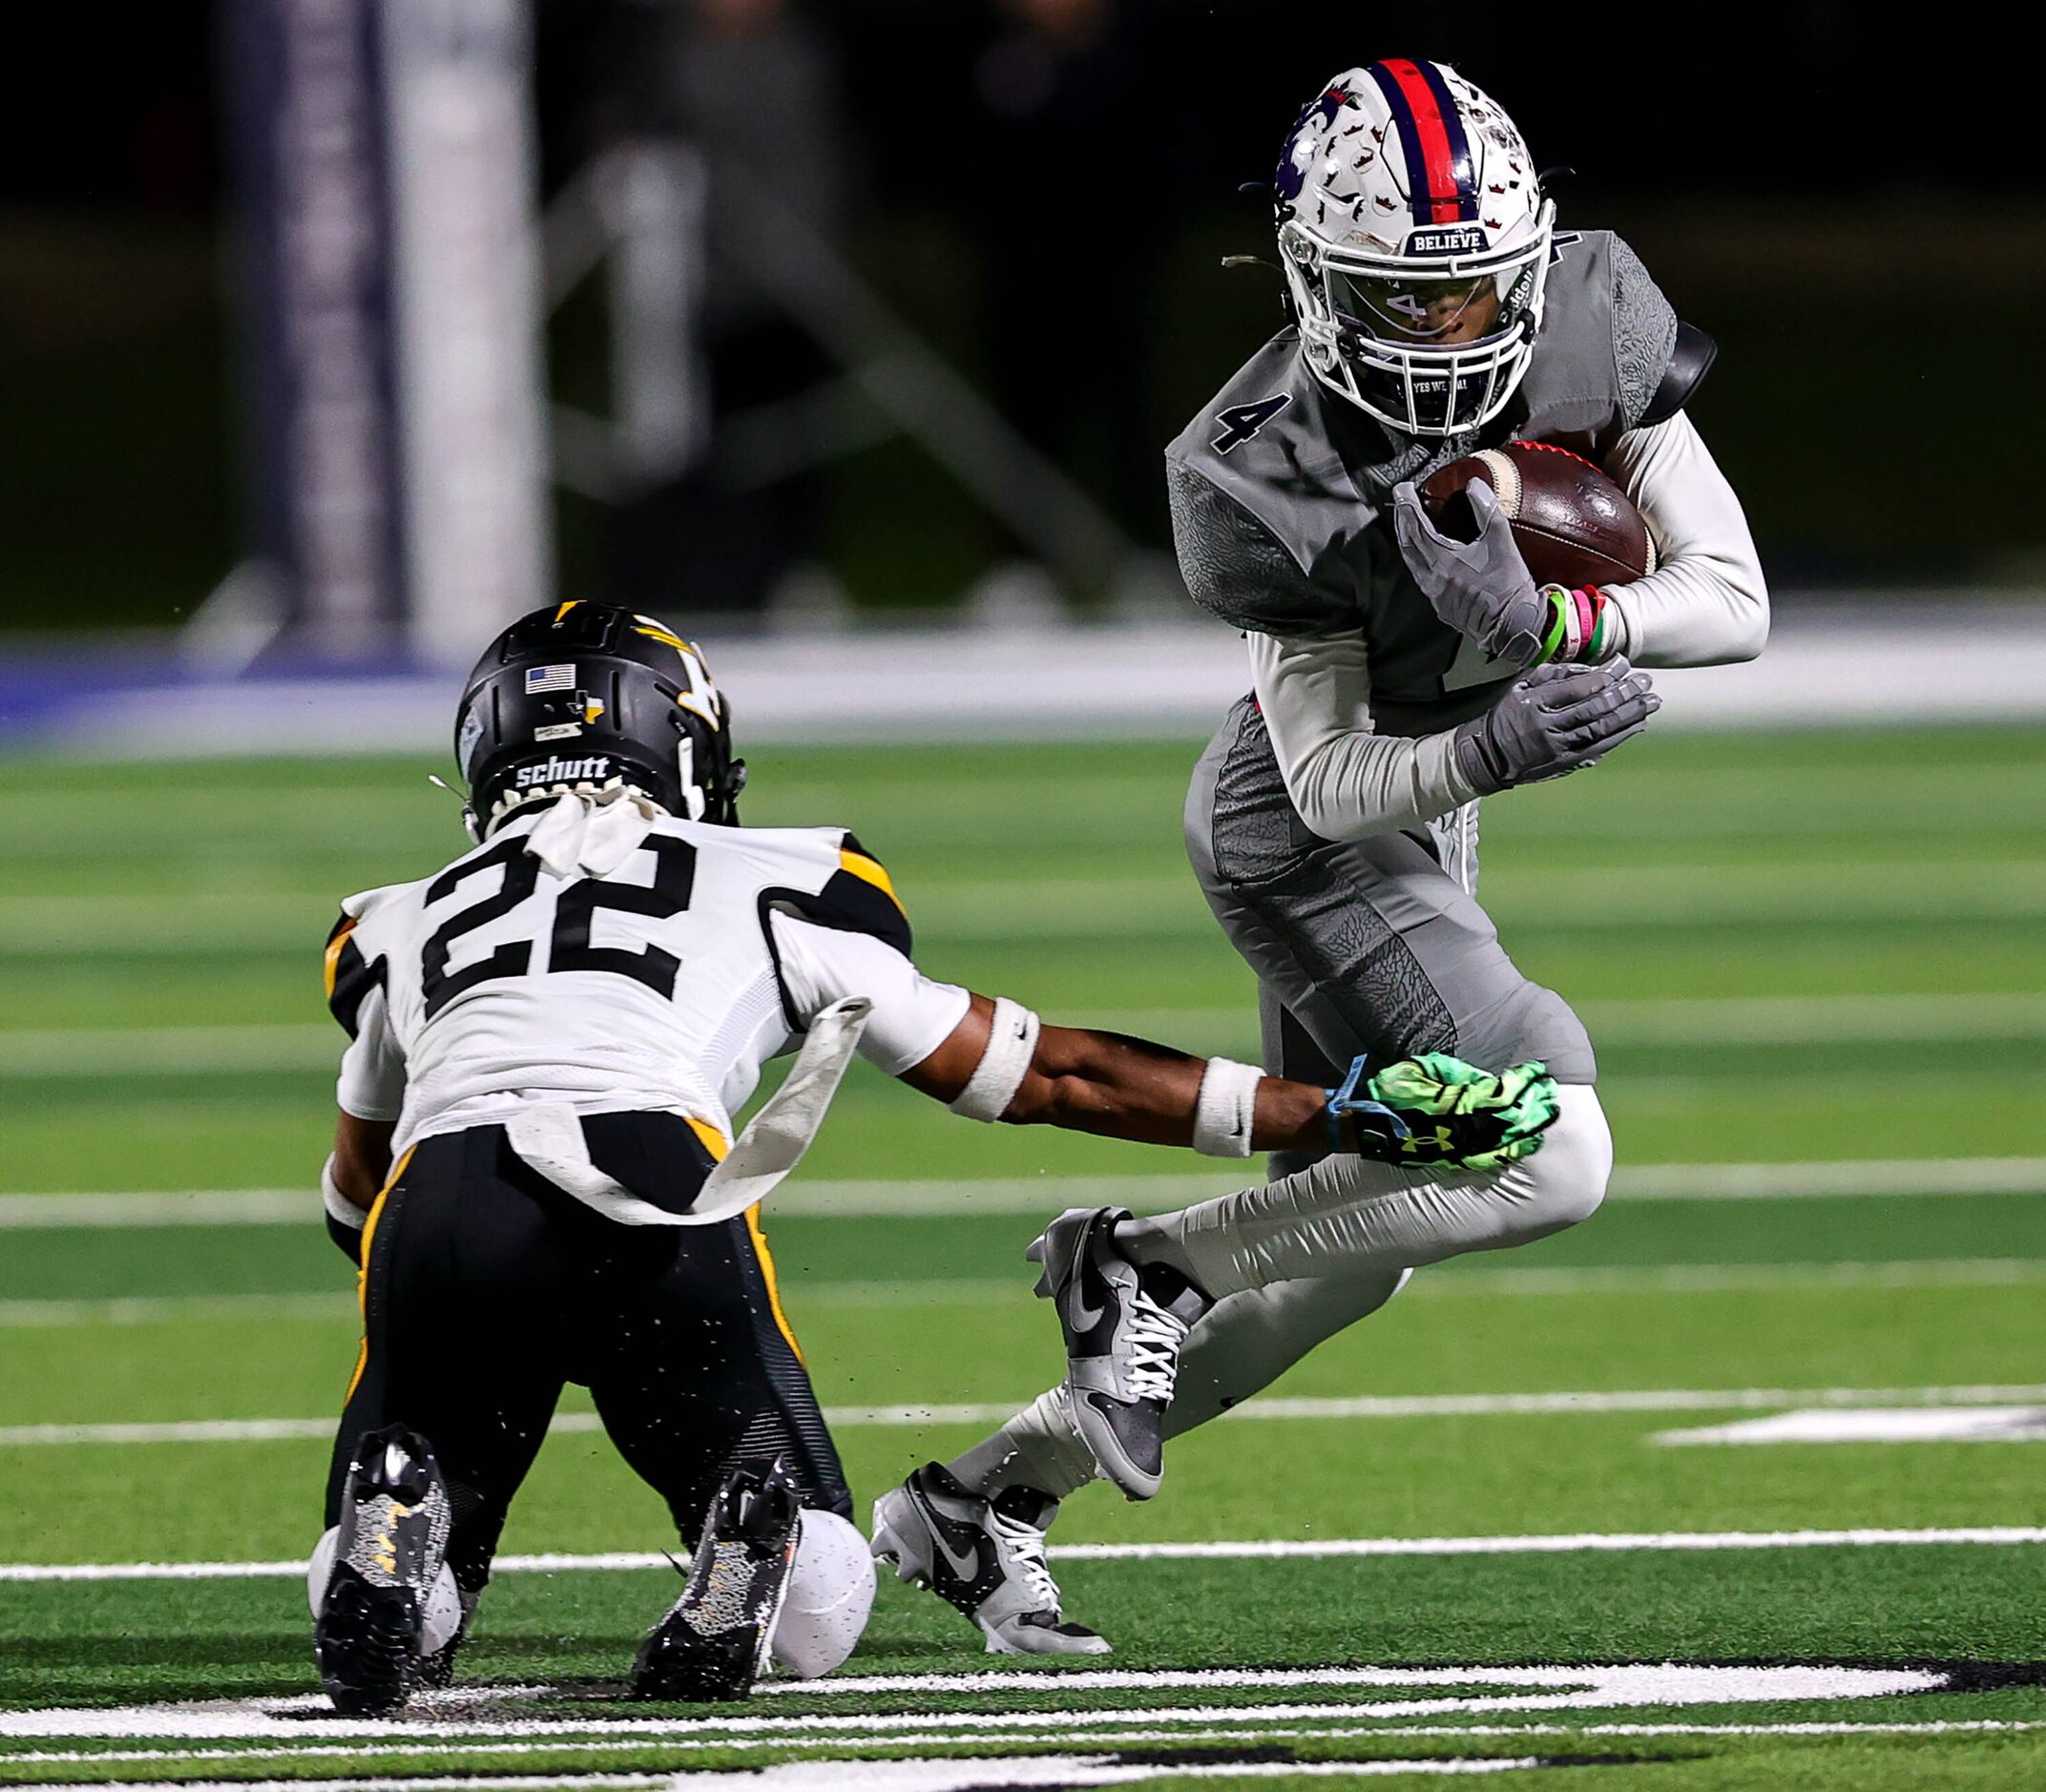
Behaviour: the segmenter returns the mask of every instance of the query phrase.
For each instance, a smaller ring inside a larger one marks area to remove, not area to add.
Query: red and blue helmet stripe
[[[1421,225],[1474,221],[1479,218],[1477,188],[1470,144],[1458,108],[1435,64],[1425,60],[1389,59],[1371,64],[1367,71],[1388,104],[1405,156],[1414,223]]]

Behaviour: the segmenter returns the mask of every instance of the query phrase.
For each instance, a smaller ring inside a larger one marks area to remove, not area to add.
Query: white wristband
[[[997,1121],[1014,1097],[1032,1065],[1040,1029],[1039,1016],[1008,998],[996,997],[988,1042],[983,1054],[965,1089],[949,1106],[950,1113],[988,1122]]]
[[[1199,1093],[1194,1120],[1193,1148],[1201,1155],[1242,1157],[1251,1155],[1257,1086],[1265,1073],[1260,1068],[1219,1057],[1208,1060]]]
[[[341,1190],[335,1176],[335,1157],[330,1154],[323,1168],[321,1179],[323,1203],[328,1217],[344,1226],[359,1231],[364,1228],[368,1215],[347,1198]]]

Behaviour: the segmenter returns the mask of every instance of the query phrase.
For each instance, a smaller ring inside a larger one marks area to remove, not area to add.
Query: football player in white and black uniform
[[[429,877],[348,898],[325,950],[327,995],[350,1040],[342,1064],[336,1147],[323,1179],[330,1231],[360,1265],[365,1339],[333,1452],[324,1535],[309,1571],[317,1654],[329,1695],[348,1713],[383,1713],[448,1673],[508,1512],[566,1383],[588,1386],[608,1435],[699,1545],[684,1593],[643,1645],[633,1684],[646,1698],[731,1697],[771,1663],[805,1677],[835,1667],[857,1640],[872,1597],[873,1567],[775,1280],[758,1202],[801,1156],[853,1051],[971,1118],[1038,1122],[1218,1152],[1322,1145],[1385,1156],[1412,1151],[1430,1091],[1470,1069],[1442,1059],[1402,1096],[1289,1083],[1126,1038],[1041,1025],[1026,1009],[926,977],[909,958],[911,932],[887,870],[844,828],[741,829],[728,710],[694,646],[658,621],[612,607],[570,602],[528,615],[493,642],[468,681],[456,727],[474,849]],[[1099,1640],[1061,1620],[1035,1530],[983,1501],[944,1542],[906,1515],[894,1554],[978,1563],[974,1574],[930,1577],[1003,1648],[1088,1649]],[[1555,1113],[1540,1073],[1522,1071],[1505,1099],[1429,1141],[1447,1160],[1532,1154]],[[787,1079],[742,1134],[733,1124],[768,1059],[801,1047]]]

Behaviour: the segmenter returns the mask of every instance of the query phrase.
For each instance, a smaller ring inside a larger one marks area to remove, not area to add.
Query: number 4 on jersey
[[[1215,414],[1214,421],[1222,426],[1221,433],[1212,439],[1211,446],[1216,452],[1225,455],[1251,440],[1277,415],[1292,402],[1292,393],[1281,393],[1251,403],[1228,407]]]

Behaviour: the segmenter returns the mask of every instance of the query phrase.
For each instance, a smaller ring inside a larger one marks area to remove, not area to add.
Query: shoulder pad
[[[839,865],[816,893],[788,887],[764,887],[759,895],[759,916],[762,932],[781,984],[781,960],[771,919],[775,912],[789,913],[821,927],[873,935],[907,957],[912,956],[913,938],[910,925],[887,870],[849,831],[837,831]],[[783,1013],[792,1029],[799,1025],[784,982],[781,990]]]
[[[365,921],[373,910],[402,896],[428,880],[419,880],[414,883],[404,883],[373,887],[345,897],[340,906],[343,918]],[[484,849],[480,844],[462,855],[466,859]]]
[[[762,891],[762,919],[770,909],[782,909],[822,926],[873,935],[908,956],[912,948],[912,929],[888,872],[849,831],[835,829],[838,864],[816,893],[776,887]]]
[[[1683,408],[1713,365],[1718,351],[1716,342],[1702,331],[1681,321],[1678,322],[1675,346],[1670,365],[1637,427],[1651,427],[1667,421]]]
[[[344,910],[328,937],[324,957],[324,989],[331,1012],[352,1040],[359,1034],[361,1009],[371,990],[385,985],[388,968],[386,959],[382,956],[367,960],[354,936],[358,926],[357,916]]]

